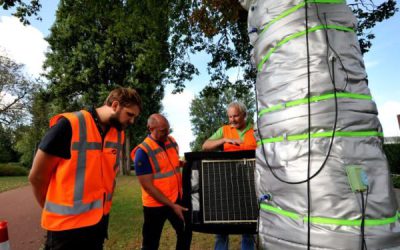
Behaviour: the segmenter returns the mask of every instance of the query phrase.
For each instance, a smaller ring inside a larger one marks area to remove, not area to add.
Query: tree
[[[29,17],[33,15],[36,16],[36,20],[41,20],[41,17],[37,15],[41,7],[39,0],[31,0],[29,4],[28,4],[21,0],[0,0],[0,6],[5,10],[16,7],[16,11],[12,14],[15,16],[25,25],[29,25],[30,23],[27,17]]]
[[[190,112],[193,134],[197,135],[194,141],[190,143],[192,151],[200,151],[204,142],[220,127],[225,124],[227,124],[227,116],[226,109],[229,103],[233,101],[240,101],[248,108],[247,117],[248,121],[253,122],[253,118],[255,111],[255,100],[253,91],[244,85],[240,85],[240,88],[230,87],[219,88],[211,87],[207,87],[201,91],[198,97],[193,100],[190,107]]]
[[[138,0],[123,1],[119,0],[107,1],[82,1],[66,0],[60,2],[55,22],[51,29],[51,35],[47,37],[51,50],[47,55],[44,68],[48,69],[46,76],[50,82],[48,90],[51,95],[51,103],[55,106],[54,113],[75,110],[85,107],[101,105],[110,90],[118,86],[131,87],[137,89],[142,98],[144,108],[136,125],[128,130],[127,136],[132,146],[137,145],[146,135],[146,120],[148,116],[161,110],[161,101],[164,95],[164,85],[162,80],[170,62],[168,47],[168,34],[169,30],[168,13],[168,1]]]
[[[5,129],[1,124],[0,126],[0,163],[5,163],[18,161],[18,156],[17,152],[13,149],[13,140],[11,131],[9,129]]]
[[[359,41],[362,54],[363,54],[369,51],[372,45],[372,40],[376,37],[372,32],[372,28],[376,26],[376,24],[392,17],[398,10],[396,6],[396,1],[392,0],[385,1],[379,5],[375,5],[373,1],[354,0],[353,3],[348,4],[357,18],[358,19],[357,34]]]
[[[51,98],[51,94],[45,90],[41,89],[35,93],[29,106],[29,110],[32,117],[31,123],[29,125],[25,124],[19,126],[14,130],[15,136],[15,150],[21,155],[19,160],[22,165],[29,168],[32,164],[33,158],[41,139],[47,130],[48,131],[50,114],[54,112],[51,110],[55,108],[50,103]]]
[[[39,85],[25,76],[23,70],[23,65],[16,63],[6,56],[0,55],[0,124],[8,126],[14,126],[22,122],[26,121],[25,117],[28,105],[29,97],[33,94]]]
[[[171,16],[174,22],[174,27],[171,42],[171,47],[174,52],[174,56],[180,57],[184,61],[189,59],[188,55],[204,51],[212,56],[211,60],[208,64],[208,71],[211,76],[210,85],[220,87],[232,85],[238,83],[228,81],[227,72],[233,68],[240,68],[243,72],[244,78],[241,83],[253,85],[255,81],[255,69],[250,66],[250,47],[248,39],[247,22],[247,12],[241,6],[238,0],[195,0],[193,1],[179,1]],[[376,24],[393,16],[397,10],[395,0],[388,0],[378,5],[369,0],[355,0],[349,5],[358,19],[358,27],[357,32],[362,52],[365,53],[370,49],[374,35],[371,30]],[[196,73],[197,69],[188,61],[185,67],[190,68],[192,72]]]

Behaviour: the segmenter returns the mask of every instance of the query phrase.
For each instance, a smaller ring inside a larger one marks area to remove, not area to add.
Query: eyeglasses
[[[159,133],[164,134],[169,134],[171,133],[171,129],[169,128],[158,128],[154,127],[152,128],[148,128],[151,130],[157,130]]]

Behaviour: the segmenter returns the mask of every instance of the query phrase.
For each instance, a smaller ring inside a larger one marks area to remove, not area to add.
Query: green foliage
[[[164,86],[161,81],[170,62],[168,50],[168,2],[152,0],[130,1],[78,1],[69,0],[60,2],[55,22],[51,29],[51,33],[47,40],[50,44],[51,50],[47,55],[45,66],[48,70],[47,76],[50,81],[49,91],[55,113],[69,111],[73,111],[92,106],[101,106],[110,90],[117,86],[132,87],[137,89],[142,98],[144,109],[135,126],[129,130],[132,145],[138,144],[145,134],[147,117],[153,113],[159,112],[161,108],[161,101],[164,95]]]
[[[0,164],[0,176],[25,176],[28,174],[28,170],[20,165],[19,163],[7,163],[3,164]]]
[[[387,158],[390,169],[392,174],[400,174],[400,144],[384,144],[383,147],[385,153]]]
[[[211,61],[208,62],[208,71],[211,76],[210,85],[217,86],[227,86],[239,83],[247,85],[252,85],[255,81],[256,74],[255,69],[250,63],[250,55],[251,47],[249,43],[247,24],[247,20],[248,12],[243,9],[237,0],[209,0],[205,1],[197,0],[192,1],[177,1],[171,14],[171,18],[173,25],[170,48],[172,56],[180,59],[178,66],[188,70],[188,74],[194,74],[198,72],[197,69],[190,61],[189,55],[203,51],[211,55]],[[395,0],[388,0],[376,6],[373,1],[359,0],[355,0],[349,4],[358,20],[357,36],[358,35],[362,53],[366,52],[370,49],[374,35],[371,30],[376,24],[385,20],[393,16],[397,10]],[[243,73],[243,80],[236,82],[229,81],[228,74],[228,70],[233,68],[240,68]],[[183,90],[184,84],[178,86],[177,90]],[[170,70],[175,73],[180,71]],[[174,79],[172,75],[169,79]]]
[[[190,107],[190,112],[193,134],[197,135],[194,141],[190,143],[191,149],[193,151],[200,151],[204,142],[220,127],[227,123],[228,118],[226,112],[227,105],[233,101],[241,101],[248,108],[247,117],[248,121],[253,122],[253,118],[255,111],[254,93],[248,87],[239,85],[237,88],[230,87],[226,87],[222,89],[219,88],[207,87],[200,93],[200,95],[193,100]]]
[[[400,189],[400,176],[398,175],[392,175],[392,180],[394,188],[396,188]]]
[[[175,58],[176,67],[184,69],[187,74],[198,74],[197,68],[190,61],[189,55],[201,52],[205,52],[211,56],[211,61],[208,62],[208,71],[211,76],[210,85],[222,88],[236,84],[246,85],[251,86],[255,81],[255,70],[250,63],[250,48],[247,27],[247,11],[243,9],[237,0],[222,0],[202,1],[197,0],[193,1],[179,1],[173,6],[170,15],[172,24],[170,44],[171,55]],[[227,75],[227,71],[233,68],[240,68],[243,73],[243,80],[239,80],[232,82]],[[175,81],[176,74],[181,72],[172,68],[166,81]],[[178,84],[175,91],[180,91],[184,89],[184,84]],[[191,77],[191,75],[185,77]]]
[[[52,110],[52,106],[48,104],[50,98],[48,92],[41,90],[35,94],[32,102],[29,109],[32,116],[31,124],[18,126],[15,131],[15,150],[21,155],[19,160],[22,165],[26,167],[31,167],[32,163],[35,152],[40,141],[43,136],[48,128],[48,123],[50,116],[53,112]]]
[[[0,193],[6,191],[14,189],[20,187],[25,186],[29,184],[28,178],[25,176],[11,176],[7,177],[3,176],[0,176]],[[0,164],[0,168],[1,170],[1,166]]]
[[[38,0],[31,0],[29,4],[26,3],[26,1],[18,0],[1,0],[0,2],[0,6],[5,10],[16,7],[15,13],[11,14],[20,19],[19,20],[25,25],[30,24],[29,20],[27,18],[33,15],[36,16],[37,21],[38,20],[43,20],[38,15],[38,13],[41,7],[41,5]]]
[[[363,54],[369,51],[372,45],[372,41],[375,37],[371,30],[376,24],[392,17],[398,10],[396,6],[396,1],[392,0],[385,1],[379,5],[375,5],[373,1],[354,0],[354,2],[349,5],[358,20],[357,30],[357,34],[359,41],[362,54]]]
[[[9,162],[16,161],[18,160],[18,156],[17,152],[13,149],[13,140],[12,133],[13,132],[8,129],[4,129],[2,125],[0,123],[0,163],[5,163]]]

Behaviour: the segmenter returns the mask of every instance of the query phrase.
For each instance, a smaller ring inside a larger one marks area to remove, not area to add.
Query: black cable
[[[260,249],[259,231],[259,226],[260,222],[261,202],[263,201],[259,201],[258,204],[258,212],[257,223],[256,234],[257,232],[256,241],[256,248],[257,250]]]
[[[365,202],[364,201],[364,192],[361,191],[360,193],[361,199],[361,224],[360,228],[361,236],[361,250],[366,250],[367,248],[366,242],[365,239],[365,213],[367,204],[368,194],[368,186],[367,188]]]
[[[307,245],[309,250],[310,248],[311,234],[310,230],[311,226],[310,213],[311,203],[310,180],[319,174],[325,166],[328,159],[330,155],[335,135],[338,117],[338,110],[337,91],[335,82],[334,71],[334,65],[335,61],[333,57],[332,64],[332,74],[328,68],[328,70],[332,81],[335,104],[335,117],[333,129],[330,143],[327,154],[323,162],[317,171],[311,176],[310,170],[311,160],[311,105],[310,101],[311,93],[311,83],[310,79],[311,75],[310,70],[310,62],[308,30],[308,5],[306,0],[305,5],[306,33],[307,61],[308,90],[308,154],[308,158],[307,179],[300,181],[293,182],[284,180],[278,176],[273,170],[267,159],[265,149],[263,144],[261,143],[263,156],[267,166],[270,170],[273,176],[280,181],[287,184],[301,184],[307,181],[307,186],[308,210],[307,214],[308,218],[308,241]],[[327,46],[327,64],[329,69],[329,56],[328,58],[329,47],[337,56],[342,66],[346,73],[346,84],[344,90],[347,86],[348,80],[348,76],[347,71],[344,66],[340,58],[334,49],[330,45],[326,29],[325,30]],[[263,137],[261,133],[259,120],[257,117],[257,132],[261,141],[262,143]],[[258,98],[256,84],[255,87],[256,107],[257,113],[259,109],[258,106]],[[314,4],[317,6],[317,14],[321,24],[322,22],[319,16],[317,3]]]
[[[311,93],[311,87],[310,56],[309,45],[308,22],[308,3],[309,2],[305,1],[305,17],[306,39],[306,43],[307,65],[307,85],[308,93],[307,91],[308,101],[308,138],[308,150],[307,173],[307,220],[307,249],[310,250],[311,244],[311,223],[310,219],[311,215],[311,200],[310,177],[311,155],[311,105],[310,101]]]
[[[362,191],[360,192],[361,200],[361,224],[360,228],[361,234],[361,250],[364,250],[364,217],[365,219],[364,214],[364,195]]]
[[[340,91],[346,91],[346,90],[349,80],[348,72],[345,67],[339,55],[330,43],[329,40],[328,33],[327,29],[324,29],[325,33],[326,41],[328,46],[332,51],[338,59],[340,64],[341,65],[346,76],[346,81],[344,86],[342,90]],[[315,3],[317,16],[320,22],[326,26],[328,25],[326,15],[326,13],[324,13],[324,17],[325,23],[323,23],[319,14],[319,10],[318,5],[319,4]],[[327,56],[326,58],[328,63],[329,59],[328,50],[327,51]],[[330,69],[329,71],[331,79],[332,81],[332,75]],[[332,71],[334,70],[332,67]],[[336,88],[335,91],[337,91]],[[328,65],[329,67],[329,62]]]

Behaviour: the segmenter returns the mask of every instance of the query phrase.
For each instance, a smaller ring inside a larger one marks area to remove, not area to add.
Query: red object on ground
[[[7,222],[5,221],[0,221],[0,250],[8,250],[10,249],[8,235]]]

